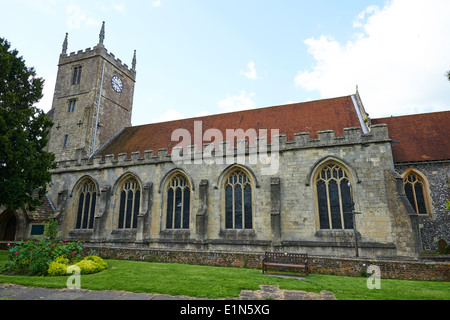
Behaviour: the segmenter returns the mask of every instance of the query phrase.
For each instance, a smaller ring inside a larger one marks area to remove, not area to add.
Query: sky
[[[134,50],[137,51],[137,79],[134,98],[132,125],[138,125],[171,120],[351,95],[358,89],[367,112],[374,118],[450,110],[450,83],[445,75],[450,69],[450,0],[316,0],[127,0],[1,0],[0,37],[6,38],[25,60],[27,65],[35,68],[38,75],[45,79],[44,96],[37,106],[47,112],[51,107],[57,71],[57,65],[66,31],[69,35],[68,53],[96,46],[102,22],[106,23],[105,48],[131,67]]]

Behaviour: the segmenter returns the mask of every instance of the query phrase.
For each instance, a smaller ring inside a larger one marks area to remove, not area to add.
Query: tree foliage
[[[18,50],[10,50],[10,44],[6,39],[0,38],[0,204],[11,210],[28,207],[32,208],[41,204],[40,199],[46,192],[46,186],[51,180],[50,168],[54,168],[54,154],[45,151],[50,129],[53,124],[43,111],[33,105],[42,98],[42,92],[44,80],[36,76],[35,70],[26,66],[23,58],[18,56]]]

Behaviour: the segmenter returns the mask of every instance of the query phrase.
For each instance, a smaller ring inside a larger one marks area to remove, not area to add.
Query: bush
[[[95,256],[88,256],[83,259],[75,264],[75,266],[79,267],[81,275],[91,274],[100,272],[108,268],[107,264],[104,260],[99,257]],[[48,276],[67,276],[67,269],[71,264],[68,259],[63,257],[59,257],[50,263],[48,271]]]
[[[49,265],[48,271],[48,275],[51,276],[63,276],[67,275],[67,271],[68,265],[56,261],[52,261]]]
[[[33,275],[46,275],[51,262],[60,257],[69,260],[69,262],[74,263],[82,259],[83,248],[80,243],[74,242],[69,242],[57,238],[57,224],[55,220],[51,219],[45,226],[44,237],[35,240],[31,240],[24,242],[20,242],[12,246],[8,244],[9,255],[7,264],[2,267],[1,272],[7,272],[15,274],[35,276]]]
[[[17,274],[34,276],[35,275],[46,275],[51,262],[60,257],[67,259],[71,262],[79,261],[82,257],[83,249],[79,243],[59,240],[46,238],[40,238],[40,239],[17,243],[15,246],[9,246],[9,253],[8,262],[4,267],[2,271],[7,271],[11,273]]]
[[[61,257],[56,258],[53,262],[59,263],[61,264],[68,265],[70,264],[70,260],[67,258]]]
[[[39,239],[20,242],[13,246],[8,244],[9,255],[7,263],[0,269],[0,273],[5,272],[16,274],[34,276],[55,275],[66,275],[67,266],[79,263],[83,258],[83,249],[80,243],[76,242],[70,242],[57,238],[57,222],[50,218],[50,222],[45,225],[45,230],[44,237]],[[87,274],[101,271],[109,267],[101,258],[94,256],[88,256],[86,262],[81,263],[82,274]]]
[[[81,261],[75,264],[75,266],[79,267],[82,275],[97,273],[102,271],[108,268],[107,264],[104,260],[97,256],[89,256],[87,257],[86,257]]]
[[[96,273],[102,271],[101,266],[98,265],[98,264],[91,260],[83,260],[74,265],[80,268],[80,271],[82,275],[91,274]]]
[[[84,260],[89,260],[94,262],[100,266],[100,267],[104,269],[101,270],[107,269],[108,267],[107,263],[101,258],[97,256],[91,255],[86,257],[85,256]]]

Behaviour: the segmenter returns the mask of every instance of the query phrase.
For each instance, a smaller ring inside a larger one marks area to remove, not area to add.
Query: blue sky
[[[137,49],[137,78],[132,125],[247,109],[265,107],[354,94],[357,84],[367,111],[373,117],[450,110],[450,84],[445,77],[446,71],[450,70],[450,44],[448,40],[450,0],[340,0],[305,1],[301,0],[137,0],[131,1],[117,0],[73,1],[61,0],[0,0],[2,15],[0,22],[0,36],[7,39],[46,82],[44,97],[38,106],[46,111],[50,110],[56,76],[58,59],[65,33],[69,33],[69,53],[97,45],[102,20],[106,22],[105,48],[130,66],[133,54]]]

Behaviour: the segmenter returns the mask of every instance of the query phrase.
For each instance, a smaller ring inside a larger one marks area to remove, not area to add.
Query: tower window
[[[69,136],[67,135],[65,135],[64,142],[64,148],[67,148],[69,144]]]
[[[76,108],[77,100],[69,100],[69,105],[68,112],[71,113],[75,112]]]
[[[80,84],[82,69],[82,67],[80,66],[73,68],[73,72],[72,85],[79,84]]]

